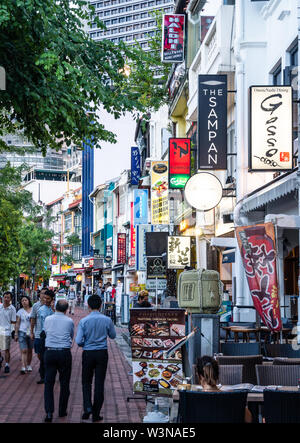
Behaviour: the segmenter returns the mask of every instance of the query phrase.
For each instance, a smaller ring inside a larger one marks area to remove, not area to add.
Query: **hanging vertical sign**
[[[169,187],[173,189],[183,189],[191,174],[191,140],[188,138],[169,138]]]
[[[278,289],[276,258],[275,231],[273,223],[266,223],[257,225],[236,228],[236,235],[252,299],[255,307],[265,325],[272,331],[280,331],[282,327]]]
[[[227,75],[198,75],[198,125],[197,129],[198,137],[198,169],[215,170],[227,170]]]
[[[254,171],[279,171],[292,169],[293,155],[292,120],[292,86],[252,86],[250,89],[250,135],[249,170]]]
[[[125,264],[126,262],[126,234],[124,233],[118,233],[117,236],[117,263],[120,264]]]
[[[147,224],[148,222],[148,189],[134,189],[133,193],[134,199],[134,225],[141,224]]]
[[[187,266],[190,266],[191,258],[190,260],[191,254],[191,241],[190,237],[184,236],[168,236],[168,269],[183,269]]]
[[[151,212],[152,224],[169,224],[169,211],[168,188],[168,161],[151,161]]]
[[[134,204],[135,203],[131,202],[131,210],[130,229],[130,260],[131,266],[135,265],[135,259],[136,241],[136,233],[134,225]]]
[[[57,246],[58,245],[53,245],[52,247],[52,251],[51,264],[53,265],[57,265],[58,263]]]
[[[131,147],[131,185],[138,185],[141,173],[140,162],[140,152],[138,147]]]
[[[136,225],[136,269],[140,271],[146,271],[147,269],[146,243],[146,232],[149,232],[153,231],[153,225],[149,224],[140,224]]]
[[[163,18],[162,41],[162,51],[161,58],[162,62],[175,63],[180,63],[184,61],[184,49],[185,27],[185,14],[164,14]]]

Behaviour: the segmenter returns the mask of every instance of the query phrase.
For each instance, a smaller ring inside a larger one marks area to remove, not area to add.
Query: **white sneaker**
[[[29,372],[32,372],[32,368],[29,364],[26,369],[28,373]]]

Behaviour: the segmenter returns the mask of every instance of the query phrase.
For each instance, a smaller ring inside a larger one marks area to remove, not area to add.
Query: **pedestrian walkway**
[[[45,414],[44,409],[44,385],[37,385],[39,362],[35,354],[32,362],[33,372],[25,375],[20,374],[21,363],[19,345],[13,341],[11,351],[10,374],[3,374],[3,366],[0,372],[0,423],[38,423],[43,422]],[[139,400],[131,400],[127,403],[127,397],[132,395],[132,382],[131,367],[117,344],[122,342],[121,328],[117,328],[118,337],[116,341],[108,339],[109,362],[105,384],[105,399],[101,414],[105,418],[101,423],[137,423],[141,422],[146,413],[145,401]],[[55,411],[53,417],[53,422],[62,423],[91,423],[91,420],[82,421],[81,416],[83,412],[82,405],[81,374],[81,359],[82,351],[75,342],[72,349],[73,360],[72,365],[72,373],[70,385],[70,396],[68,406],[68,416],[64,418],[58,418],[58,405],[59,389],[58,374],[54,390],[55,398]],[[75,335],[77,331],[76,325],[83,316],[87,315],[87,311],[76,307],[75,315],[71,316],[75,324]]]

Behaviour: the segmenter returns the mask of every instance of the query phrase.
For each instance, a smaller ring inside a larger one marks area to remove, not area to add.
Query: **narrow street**
[[[45,414],[44,409],[44,385],[35,384],[39,379],[38,369],[40,364],[35,354],[32,361],[33,373],[24,375],[20,375],[20,356],[19,345],[13,341],[11,348],[11,361],[10,366],[11,370],[9,374],[4,374],[3,367],[0,373],[0,423],[36,423],[43,422]],[[122,337],[122,328],[117,328],[117,340],[108,340],[109,361],[105,384],[105,399],[101,414],[105,418],[101,423],[137,423],[141,422],[145,413],[145,402],[140,400],[131,400],[127,403],[127,397],[132,395],[132,376],[130,375],[131,367],[118,344],[128,352],[128,346]],[[58,374],[55,386],[55,409],[53,417],[53,423],[82,423],[81,416],[83,412],[82,403],[81,378],[81,359],[82,351],[75,342],[72,349],[73,360],[70,387],[70,395],[68,407],[68,416],[64,418],[58,418],[58,407],[59,389]],[[87,311],[77,307],[73,317],[75,324],[75,335],[79,320],[86,315]],[[91,420],[85,420],[84,423],[91,423]]]

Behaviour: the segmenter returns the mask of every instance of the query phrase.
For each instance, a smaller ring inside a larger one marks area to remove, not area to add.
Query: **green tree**
[[[158,109],[166,97],[161,80],[153,78],[153,64],[157,65],[159,60],[156,53],[147,54],[139,48],[129,48],[123,41],[116,45],[107,39],[97,43],[90,39],[84,29],[84,22],[98,22],[100,26],[104,27],[95,16],[95,10],[87,0],[2,0],[0,7],[0,63],[5,68],[7,77],[7,90],[0,93],[0,135],[20,131],[39,149],[45,153],[47,148],[59,149],[63,143],[81,145],[84,139],[93,140],[94,147],[101,147],[101,140],[116,142],[115,135],[101,124],[101,116],[94,114],[101,107],[118,118],[127,111],[135,113],[146,113],[154,109]],[[124,75],[127,64],[132,67],[130,76]],[[7,150],[8,146],[0,138],[0,149]]]

